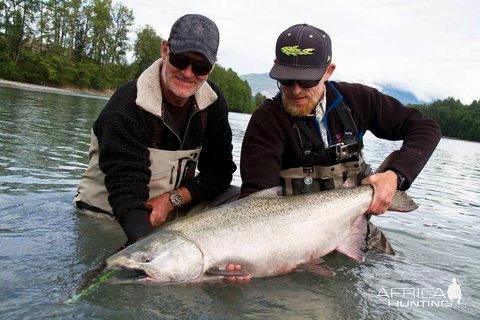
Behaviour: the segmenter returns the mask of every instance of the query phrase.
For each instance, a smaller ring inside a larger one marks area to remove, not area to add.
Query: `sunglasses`
[[[277,80],[280,84],[286,87],[290,87],[294,85],[295,81],[300,87],[305,88],[310,88],[314,87],[318,85],[321,79],[317,80]]]
[[[183,70],[187,68],[191,65],[192,67],[192,72],[197,75],[202,76],[209,74],[213,66],[209,62],[200,60],[195,60],[190,58],[183,54],[176,54],[170,51],[169,56],[169,61],[176,69]]]

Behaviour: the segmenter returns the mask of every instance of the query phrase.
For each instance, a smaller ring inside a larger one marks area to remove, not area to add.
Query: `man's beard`
[[[308,101],[307,102],[300,105],[290,100],[286,97],[284,95],[283,100],[283,104],[285,111],[289,114],[294,117],[303,117],[312,114],[318,104],[320,100],[321,99],[315,99],[311,97],[308,97]]]

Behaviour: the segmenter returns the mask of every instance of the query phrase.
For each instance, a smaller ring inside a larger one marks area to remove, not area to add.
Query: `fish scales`
[[[107,268],[126,268],[142,270],[154,281],[165,282],[196,282],[217,278],[205,272],[213,268],[220,269],[231,263],[241,264],[243,270],[254,277],[270,276],[288,272],[309,261],[323,256],[336,249],[357,260],[362,256],[360,246],[365,244],[366,221],[363,215],[368,208],[373,196],[373,188],[369,186],[361,186],[350,189],[340,189],[306,195],[287,197],[274,196],[271,191],[264,191],[216,208],[176,220],[160,228],[152,234],[111,257],[107,261]],[[415,203],[405,194],[397,192],[394,199],[399,211],[410,211],[416,208]]]

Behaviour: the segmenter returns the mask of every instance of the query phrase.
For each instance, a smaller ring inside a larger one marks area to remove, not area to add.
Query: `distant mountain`
[[[379,91],[395,98],[404,104],[421,104],[425,101],[421,101],[416,98],[411,92],[404,91],[394,87],[386,85],[379,85]]]
[[[275,80],[271,79],[267,73],[257,74],[259,73],[252,73],[238,76],[243,80],[246,80],[251,88],[252,90],[252,94],[255,95],[259,92],[267,97],[267,98],[272,97],[278,92],[277,84]],[[389,95],[395,98],[404,104],[420,104],[425,102],[417,99],[413,93],[399,89],[389,85],[376,84],[377,89],[381,92],[385,94]]]
[[[242,75],[238,76],[243,80],[246,80],[251,88],[253,96],[254,96],[259,92],[268,98],[273,97],[278,91],[277,84],[275,80],[271,79],[267,73],[257,74],[259,73],[254,73],[250,74]]]

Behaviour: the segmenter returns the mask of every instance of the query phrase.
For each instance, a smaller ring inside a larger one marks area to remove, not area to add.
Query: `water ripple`
[[[0,146],[0,259],[2,266],[0,273],[0,312],[4,318],[160,318],[202,318],[337,319],[371,318],[376,319],[472,319],[480,313],[480,283],[478,279],[480,254],[480,170],[476,164],[480,156],[480,144],[443,138],[436,151],[408,192],[419,205],[419,209],[410,213],[389,212],[371,220],[384,231],[396,251],[396,257],[368,251],[364,264],[358,264],[339,254],[328,255],[324,260],[338,274],[331,278],[301,272],[275,277],[254,280],[246,286],[205,284],[171,286],[102,284],[90,295],[71,305],[62,304],[84,280],[88,271],[100,264],[126,240],[117,222],[100,221],[77,214],[72,203],[78,181],[87,165],[91,125],[106,101],[83,97],[40,93],[0,87]],[[466,309],[419,308],[411,309],[389,307],[378,295],[380,288],[448,288],[453,276],[462,281]],[[365,157],[375,169],[389,153],[401,146],[401,142],[385,142],[368,133],[365,137]],[[230,113],[229,117],[233,132],[234,160],[239,165],[241,145],[249,115]],[[234,175],[233,184],[241,185],[238,169]]]

